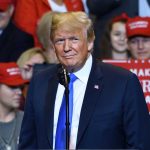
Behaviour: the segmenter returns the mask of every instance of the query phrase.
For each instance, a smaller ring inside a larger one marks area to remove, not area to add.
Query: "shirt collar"
[[[88,80],[92,65],[92,61],[93,61],[91,54],[90,54],[83,67],[78,71],[74,73],[78,78],[80,81],[86,84]]]

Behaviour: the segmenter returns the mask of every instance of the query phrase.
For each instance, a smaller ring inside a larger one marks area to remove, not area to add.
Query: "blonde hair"
[[[42,45],[44,51],[44,55],[45,54],[47,58],[49,63],[58,63],[58,60],[56,56],[52,41],[51,40],[51,27],[52,23],[53,15],[57,13],[58,12],[50,11],[46,13],[41,17],[41,18],[38,23],[37,30],[37,35],[39,40]]]
[[[44,54],[41,48],[35,47],[30,49],[29,49],[22,53],[20,57],[18,58],[17,63],[20,68],[22,68],[28,60],[32,58],[34,55],[39,54],[44,58],[45,62],[49,63],[47,62],[49,62],[47,58]]]
[[[91,19],[90,20],[86,13],[79,11],[77,12],[69,12],[61,13],[57,13],[53,15],[51,30],[51,37],[53,40],[54,32],[58,29],[63,29],[67,31],[73,31],[77,29],[85,29],[86,31],[87,39],[89,42],[93,40],[94,40],[95,36],[94,34],[93,27]]]
[[[37,35],[40,42],[45,50],[50,49],[48,48],[52,48],[52,43],[50,37],[51,31],[52,19],[53,15],[57,12],[50,11],[46,13],[41,17],[41,18],[38,23],[37,30]]]

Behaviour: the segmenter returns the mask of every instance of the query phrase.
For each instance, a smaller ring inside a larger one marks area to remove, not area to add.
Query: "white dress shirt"
[[[87,0],[82,0],[83,6],[86,13],[89,14],[89,10],[87,6]]]
[[[143,17],[150,16],[150,7],[147,1],[148,0],[139,0],[139,16]]]
[[[74,87],[74,92],[73,97],[74,97],[73,102],[73,106],[72,123],[71,127],[70,144],[70,149],[75,149],[76,145],[78,129],[80,116],[81,109],[84,97],[87,84],[88,80],[92,65],[92,56],[90,55],[87,60],[84,66],[78,71],[74,73],[78,79],[74,82],[73,89]],[[65,88],[60,83],[58,86],[55,103],[54,116],[54,120],[53,137],[53,149],[55,146],[55,140],[57,124],[59,112],[60,108],[64,93]]]
[[[56,4],[53,0],[48,0],[48,2],[52,10],[52,11],[61,12],[67,12],[67,8],[66,8],[65,4],[61,5]]]

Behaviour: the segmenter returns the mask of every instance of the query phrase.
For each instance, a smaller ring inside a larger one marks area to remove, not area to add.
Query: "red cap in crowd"
[[[150,17],[136,17],[132,18],[129,18],[126,24],[127,36],[128,37],[139,36],[137,35],[142,36],[150,36]]]
[[[127,21],[129,17],[128,16],[126,13],[122,13],[121,15],[117,16],[112,19],[112,23],[117,22],[124,20]]]
[[[18,86],[23,84],[27,82],[27,81],[22,78],[19,67],[17,65],[15,62],[7,62],[5,63],[0,63],[0,83],[5,84],[11,86]]]
[[[0,12],[3,12],[7,10],[10,4],[15,4],[15,1],[13,0],[0,0]]]

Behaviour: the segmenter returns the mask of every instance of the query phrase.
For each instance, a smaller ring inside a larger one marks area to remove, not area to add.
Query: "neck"
[[[15,110],[11,110],[5,109],[1,107],[0,108],[0,121],[3,122],[9,122],[13,120],[14,119],[16,115],[16,111]]]
[[[112,59],[119,59],[117,60],[121,59],[119,60],[128,59],[128,56],[127,51],[121,53],[115,52],[117,51],[112,51]]]

